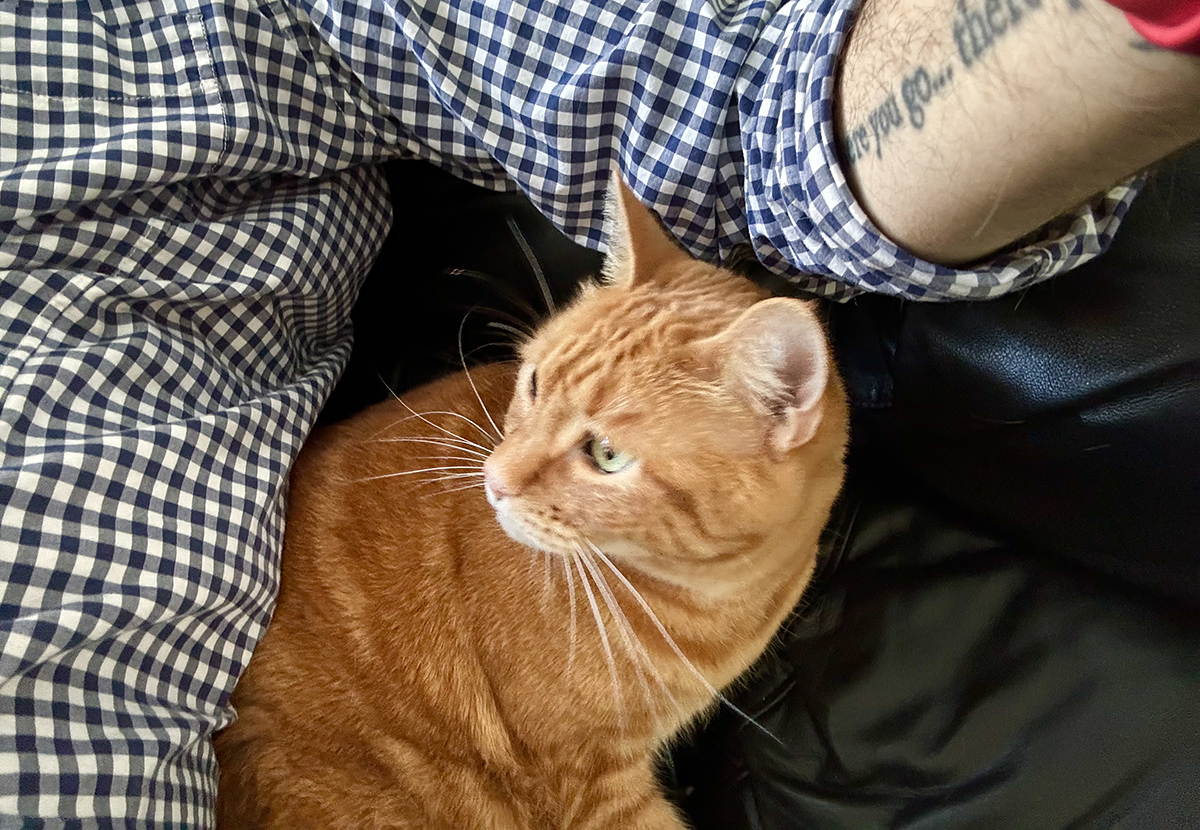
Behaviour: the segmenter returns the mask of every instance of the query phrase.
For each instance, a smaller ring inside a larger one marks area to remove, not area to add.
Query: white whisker
[[[493,437],[470,418],[457,412],[444,410],[421,413],[417,413],[405,403],[386,381],[380,376],[380,380],[391,396],[411,413],[410,415],[392,422],[387,426],[379,430],[366,440],[369,442],[379,435],[398,425],[414,418],[426,420],[425,415],[446,415],[456,417],[466,421],[477,429],[483,435],[489,440]],[[455,434],[451,433],[452,437],[461,440],[466,440]]]
[[[451,439],[464,443],[490,454],[491,449],[461,436],[430,420],[426,415],[445,415],[457,417],[471,424],[491,441],[492,437],[471,419],[459,413],[451,411],[435,411],[427,413],[418,413],[393,392],[393,398],[413,416],[443,433]],[[380,432],[383,432],[406,419],[401,419]]]
[[[603,650],[610,674],[614,699],[622,726],[624,726],[624,705],[616,670],[615,661],[594,595],[588,581],[587,574],[577,558],[574,563],[580,574],[582,584],[600,637]]]
[[[539,550],[528,546],[524,546],[529,554],[529,561],[527,575],[527,580],[529,583],[533,583],[534,573],[534,568],[538,561],[540,552]]]
[[[689,670],[703,685],[706,689],[725,705],[764,733],[783,745],[780,739],[735,705],[710,683],[681,650],[653,610],[639,592],[609,558],[593,543],[589,541],[588,545],[616,576],[639,604],[671,649]]]
[[[467,464],[460,464],[444,465],[413,470],[396,473],[393,475],[409,475],[424,472],[433,472],[450,471],[469,470],[481,473],[483,468],[481,464],[477,463],[469,463]]]
[[[503,433],[497,425],[483,401],[474,381],[466,364],[465,356],[463,352],[462,335],[466,320],[465,315],[458,331],[458,347],[461,361],[463,366],[463,370],[475,396],[482,410],[495,431],[497,439],[502,441],[504,437]]]
[[[544,613],[549,605],[549,599],[551,587],[551,564],[550,553],[543,550],[543,588],[541,598],[541,608]]]
[[[472,489],[483,489],[484,485],[481,480],[481,482],[453,488],[446,489],[432,493],[424,494],[426,498],[434,496],[440,496]]]
[[[527,341],[533,337],[533,332],[523,330],[511,325],[497,321],[489,321],[486,325],[501,331],[504,331],[511,334],[520,341]],[[512,344],[506,344],[511,346]]]
[[[558,313],[542,268],[527,240],[511,214],[507,218],[507,224],[514,238],[517,242],[522,252],[533,271],[546,303],[548,311],[552,314]]]
[[[450,410],[437,410],[421,413],[418,417],[437,415],[455,417],[465,422],[476,429],[482,436],[490,441],[493,436],[483,427],[470,417],[459,412]],[[467,443],[475,443],[456,433],[451,432],[450,435],[455,440]],[[488,451],[488,448],[478,444],[473,444],[481,449]]]
[[[352,483],[358,483],[414,475],[424,473],[463,470],[481,471],[480,467],[476,465],[457,465],[451,466],[425,468],[416,470],[404,471],[367,477],[356,480]]]
[[[472,479],[482,482],[484,480],[482,473],[470,473],[460,473],[419,480],[416,483],[420,486],[446,481]]]
[[[484,326],[490,326],[491,322],[496,322],[500,325],[507,325],[516,330],[525,334],[531,338],[534,334],[534,325],[518,315],[498,309],[489,307],[480,307],[476,306],[476,310],[489,313],[499,319],[491,321]],[[526,302],[522,306],[518,306],[519,310],[528,312],[531,317],[539,317],[538,313]]]
[[[668,699],[677,712],[683,712],[683,708],[674,696],[669,686],[666,682],[645,645],[641,641],[628,617],[624,612],[599,568],[593,564],[604,587],[612,598],[612,607],[615,613],[627,628],[630,634],[641,658]],[[588,540],[589,547],[596,549],[595,545]]]
[[[627,630],[629,625],[620,611],[616,601],[599,568],[585,551],[581,551],[581,560],[591,575],[597,589],[609,610],[626,651],[629,655],[633,668],[653,717],[657,720],[657,707],[652,690],[647,680],[631,637],[631,632]]]
[[[494,288],[497,283],[504,285],[504,283],[487,273],[472,269],[455,268],[447,270],[447,274],[457,274],[469,276],[481,282]],[[508,291],[501,291],[502,296],[519,310],[527,312],[531,318],[537,318],[538,314],[529,303],[522,298],[519,293]],[[523,323],[525,322],[514,315],[495,308],[485,307],[481,309],[495,314],[505,316]]]
[[[394,437],[392,438],[372,439],[371,443],[418,443],[445,448],[472,454],[482,459],[487,459],[489,453],[471,448],[467,446],[440,438],[404,437]]]
[[[570,615],[569,642],[567,669],[568,675],[571,673],[575,657],[577,633],[576,604],[576,599],[574,581],[574,573],[571,563],[573,557],[561,556],[566,573]]]
[[[445,455],[443,456],[423,456],[416,460],[427,461],[458,461],[471,464],[482,471],[484,459],[468,456],[461,456]]]
[[[515,351],[514,345],[503,341],[490,341],[477,346],[466,353],[465,358],[471,358],[478,352],[490,349],[499,349],[511,352]],[[516,363],[516,360],[510,359],[511,360],[497,361],[491,360],[487,361],[488,366],[499,363],[511,365]]]

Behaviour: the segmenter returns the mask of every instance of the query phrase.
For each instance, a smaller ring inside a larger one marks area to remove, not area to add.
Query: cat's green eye
[[[624,469],[633,461],[633,457],[628,453],[620,451],[614,448],[608,437],[590,437],[587,441],[584,448],[597,468],[606,473],[615,473]]]

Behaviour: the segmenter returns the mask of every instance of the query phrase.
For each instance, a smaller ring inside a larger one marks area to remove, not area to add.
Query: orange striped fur
[[[614,231],[607,285],[589,287],[524,346],[520,370],[495,365],[444,379],[313,435],[292,475],[280,595],[273,620],[233,696],[239,719],[215,739],[221,767],[218,811],[220,828],[392,828],[410,830],[675,830],[686,826],[654,782],[653,761],[668,740],[718,701],[714,691],[728,686],[761,654],[810,581],[820,532],[842,481],[847,422],[845,398],[812,309],[798,300],[768,299],[748,281],[685,256],[619,182],[611,209]],[[603,440],[628,466],[610,474],[597,466],[595,451]]]

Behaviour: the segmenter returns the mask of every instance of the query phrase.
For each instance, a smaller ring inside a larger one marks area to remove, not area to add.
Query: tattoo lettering
[[[904,122],[894,94],[892,94],[878,107],[869,114],[868,121],[872,129],[877,155],[881,154],[882,142],[894,128],[901,128]]]
[[[933,77],[924,66],[919,66],[912,74],[901,81],[901,96],[905,103],[911,125],[918,130],[922,129],[925,123],[925,105],[929,103],[933,96],[943,90],[953,77],[953,69],[949,65],[940,73]]]
[[[868,114],[866,121],[847,130],[844,146],[845,155],[851,166],[870,154],[882,159],[884,141],[907,122],[916,131],[925,127],[927,106],[951,84],[955,76],[953,66],[949,65],[936,72],[924,66],[917,66],[901,78],[899,96],[893,91]],[[1047,0],[957,0],[952,22],[951,32],[957,53],[964,67],[969,69],[984,58],[999,40],[1019,26],[1024,18],[1044,8]],[[1084,0],[1056,0],[1065,3],[1073,11],[1081,10]],[[1154,48],[1147,45],[1139,48]]]
[[[866,125],[861,124],[848,131],[845,146],[846,156],[851,165],[873,150],[877,158],[882,158],[882,141],[894,130],[901,128],[905,124],[895,93],[869,113]]]
[[[958,0],[952,28],[953,38],[964,65],[969,67],[984,56],[1000,38],[1020,24],[1024,17],[1043,8],[1043,0],[962,0]],[[1064,0],[1072,12],[1083,9],[1083,0]]]
[[[949,66],[936,74],[924,66],[919,66],[901,80],[899,97],[893,92],[868,115],[866,122],[848,129],[844,146],[846,159],[853,165],[864,156],[872,153],[878,158],[882,158],[883,146],[886,139],[906,123],[920,131],[925,125],[925,106],[948,86],[953,76],[953,68]]]
[[[866,126],[861,124],[847,131],[845,149],[845,156],[848,162],[852,166],[861,158],[872,151],[871,137]]]
[[[1170,51],[1165,48],[1152,43],[1140,38],[1129,41],[1129,46],[1137,51],[1150,52],[1157,52]]]
[[[958,0],[952,31],[954,40],[964,65],[969,67],[991,49],[996,41],[1012,28],[1018,25],[1026,14],[1041,8],[1042,0],[986,0],[980,5],[974,3],[968,4],[967,0]]]

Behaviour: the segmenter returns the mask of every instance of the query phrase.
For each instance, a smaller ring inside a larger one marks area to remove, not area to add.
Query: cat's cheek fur
[[[526,527],[515,514],[510,501],[504,500],[493,505],[498,522],[505,532],[515,541],[525,546],[537,549],[543,549],[543,543],[528,532]]]

